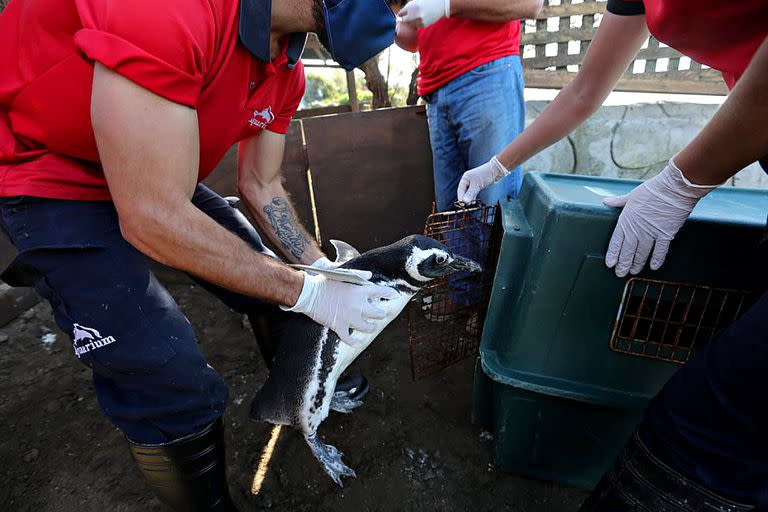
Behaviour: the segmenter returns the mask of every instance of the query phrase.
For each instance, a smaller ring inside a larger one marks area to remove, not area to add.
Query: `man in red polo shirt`
[[[204,361],[189,322],[149,269],[148,257],[190,273],[239,312],[280,314],[267,301],[306,315],[334,330],[346,343],[355,343],[359,333],[374,331],[384,312],[372,304],[390,294],[384,287],[348,285],[292,270],[274,257],[245,219],[222,198],[200,184],[232,144],[239,141],[238,185],[245,203],[261,229],[288,261],[321,266],[330,264],[297,220],[279,179],[287,126],[304,93],[304,77],[300,58],[307,31],[316,31],[338,63],[349,70],[388,46],[394,38],[395,19],[384,0],[235,0],[185,1],[43,0],[35,2],[12,1],[0,17],[0,196],[0,227],[18,249],[18,256],[2,277],[11,284],[32,285],[51,303],[58,326],[72,334],[74,355],[93,370],[94,387],[105,414],[128,437],[134,457],[163,501],[177,510],[231,510],[225,478],[220,418],[227,402],[224,380]]]
[[[662,171],[626,196],[606,199],[605,205],[624,208],[606,250],[606,263],[620,277],[642,272],[648,263],[652,271],[661,267],[669,250],[674,250],[674,238],[700,199],[744,167],[758,160],[768,172],[768,2],[761,0],[608,0],[605,14],[575,78],[520,136],[495,157],[506,167],[518,165],[571,132],[600,106],[651,33],[661,42],[722,73],[731,91],[727,100],[697,136],[665,165]],[[605,475],[581,510],[585,512],[653,511],[658,512],[739,511],[768,511],[768,378],[768,291],[736,321],[718,334],[674,375],[649,405],[643,420],[611,470]],[[488,164],[466,172],[457,190],[460,198],[472,200],[479,190],[503,176]],[[766,240],[759,254],[765,259]]]

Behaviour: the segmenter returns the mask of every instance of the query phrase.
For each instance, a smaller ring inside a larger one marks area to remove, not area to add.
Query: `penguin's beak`
[[[472,272],[482,272],[482,268],[479,264],[472,260],[461,256],[454,256],[453,261],[448,265],[453,271]]]

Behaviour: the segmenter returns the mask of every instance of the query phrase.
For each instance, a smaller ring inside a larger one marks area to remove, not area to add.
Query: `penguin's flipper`
[[[287,425],[291,426],[295,423],[291,410],[289,398],[282,393],[274,386],[272,382],[268,379],[264,386],[257,392],[252,400],[249,413],[249,416],[252,420],[265,422],[277,425]]]
[[[362,285],[370,284],[370,280],[373,274],[369,271],[350,269],[336,268],[338,269],[323,269],[317,268],[307,265],[295,264],[291,264],[290,267],[300,270],[306,271],[310,273],[319,274],[331,280],[344,282],[353,284]]]
[[[341,460],[343,454],[331,445],[325,444],[321,441],[315,433],[309,435],[305,435],[305,439],[313,454],[320,463],[326,472],[336,484],[343,487],[341,477],[356,477],[356,473]]]
[[[342,264],[347,262],[361,255],[359,251],[347,243],[339,240],[333,240],[333,239],[329,241],[333,246],[337,252],[335,263]]]

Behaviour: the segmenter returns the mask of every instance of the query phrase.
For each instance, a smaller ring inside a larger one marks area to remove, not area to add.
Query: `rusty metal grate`
[[[695,351],[705,345],[718,331],[734,322],[745,308],[750,292],[638,278],[632,278],[627,282],[610,343],[611,349],[618,352],[682,364],[686,362]]]
[[[498,206],[474,206],[453,211],[436,213],[433,205],[433,213],[427,218],[424,234],[446,244],[454,253],[474,260],[483,266],[482,274],[459,273],[444,279],[433,281],[414,297],[408,307],[409,346],[413,379],[418,379],[432,375],[445,368],[477,353],[488,304],[501,241],[501,227]]]

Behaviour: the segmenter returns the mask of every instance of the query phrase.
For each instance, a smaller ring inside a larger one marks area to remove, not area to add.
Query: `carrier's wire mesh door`
[[[749,293],[745,291],[642,278],[632,278],[627,282],[619,309],[610,344],[612,350],[632,355],[682,364],[686,362],[696,350],[702,347],[720,330],[734,322],[749,305]]]
[[[445,368],[477,353],[488,304],[498,257],[502,232],[498,205],[492,206],[481,205],[446,212],[433,213],[427,218],[424,234],[445,244],[454,253],[474,260],[483,267],[483,272],[475,274],[458,273],[446,278],[429,283],[408,305],[409,346],[413,379],[417,379],[432,375]]]

